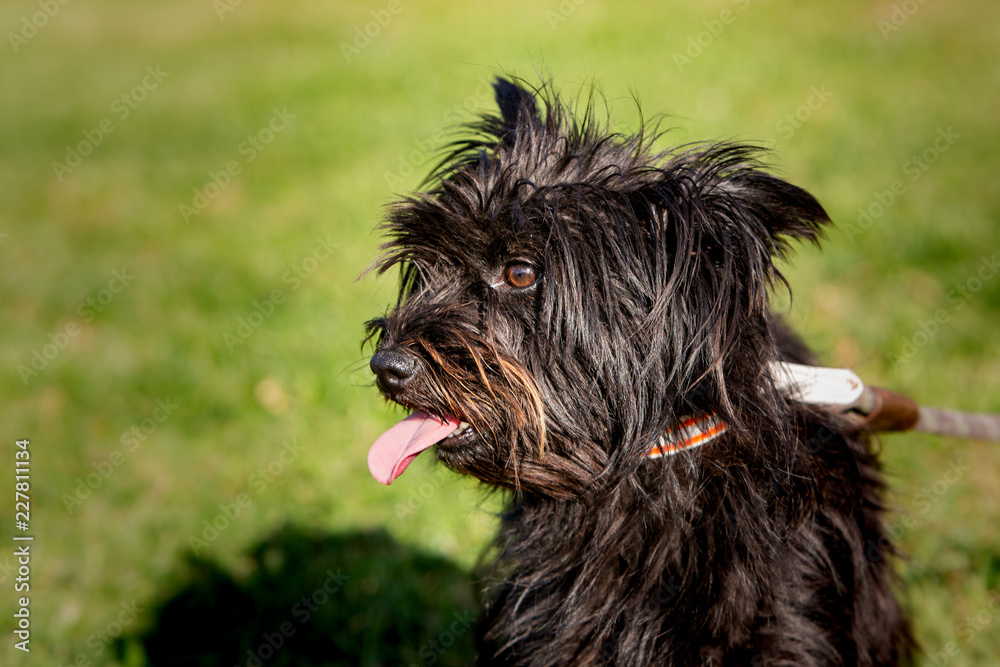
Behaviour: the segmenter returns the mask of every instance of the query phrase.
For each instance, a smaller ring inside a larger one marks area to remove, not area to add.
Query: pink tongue
[[[371,447],[368,454],[368,463],[371,474],[381,483],[388,485],[404,472],[408,465],[419,453],[445,438],[460,425],[459,421],[449,416],[444,423],[440,419],[422,411],[415,411],[409,416],[382,434]]]

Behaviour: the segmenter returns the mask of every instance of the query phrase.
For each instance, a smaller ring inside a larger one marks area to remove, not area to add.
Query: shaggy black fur
[[[839,418],[783,399],[765,372],[769,360],[812,361],[806,348],[768,311],[769,290],[784,283],[773,262],[795,238],[816,241],[828,215],[810,194],[762,171],[756,148],[731,144],[694,145],[660,153],[657,132],[646,128],[634,136],[610,133],[596,120],[592,102],[576,112],[561,102],[548,84],[537,90],[501,78],[495,85],[500,115],[483,117],[430,177],[428,190],[394,204],[383,227],[388,237],[377,271],[402,266],[400,301],[391,312],[367,325],[379,344],[372,366],[387,397],[406,407],[470,422],[472,430],[439,443],[436,456],[449,467],[512,491],[491,559],[490,596],[480,627],[480,665],[894,665],[909,662],[912,640],[892,590],[891,548],[881,520],[883,484],[866,436]],[[644,456],[662,432],[684,415],[715,410],[729,426],[727,434],[703,447],[656,460]]]

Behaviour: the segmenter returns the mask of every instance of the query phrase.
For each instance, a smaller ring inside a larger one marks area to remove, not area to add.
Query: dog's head
[[[735,429],[748,429],[770,394],[760,389],[766,365],[776,355],[767,306],[769,288],[782,279],[772,263],[793,236],[814,240],[828,216],[814,198],[803,190],[761,171],[752,147],[729,144],[698,145],[662,152],[652,146],[661,137],[646,130],[632,136],[609,133],[596,121],[592,103],[580,115],[562,105],[551,90],[537,91],[501,78],[494,86],[500,114],[483,117],[431,176],[429,189],[394,204],[383,227],[388,239],[376,266],[380,273],[399,264],[403,276],[398,303],[389,313],[368,323],[369,337],[378,341],[371,365],[383,395],[414,413],[380,437],[368,454],[371,471],[389,484],[420,451],[436,444],[438,458],[450,467],[496,485],[558,497],[581,497],[620,482],[646,464],[643,457],[662,432],[686,413],[715,411]]]

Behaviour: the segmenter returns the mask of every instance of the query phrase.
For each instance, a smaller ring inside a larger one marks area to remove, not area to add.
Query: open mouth
[[[445,449],[454,448],[469,443],[475,438],[476,434],[471,425],[465,422],[460,422],[458,426],[447,436],[442,440],[436,443],[439,449]]]
[[[420,410],[417,410],[379,436],[369,450],[368,461],[370,472],[376,480],[386,485],[390,484],[403,473],[410,463],[423,451],[436,444],[446,448],[460,445],[469,441],[475,437],[475,433],[468,423],[460,421],[449,415],[439,417]]]

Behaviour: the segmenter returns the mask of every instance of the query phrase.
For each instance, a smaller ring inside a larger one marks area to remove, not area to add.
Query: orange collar
[[[727,429],[726,425],[713,411],[696,417],[689,416],[682,418],[681,423],[675,428],[667,429],[659,439],[658,444],[649,450],[646,458],[657,459],[666,456],[671,456],[685,450],[696,448],[722,435]]]

